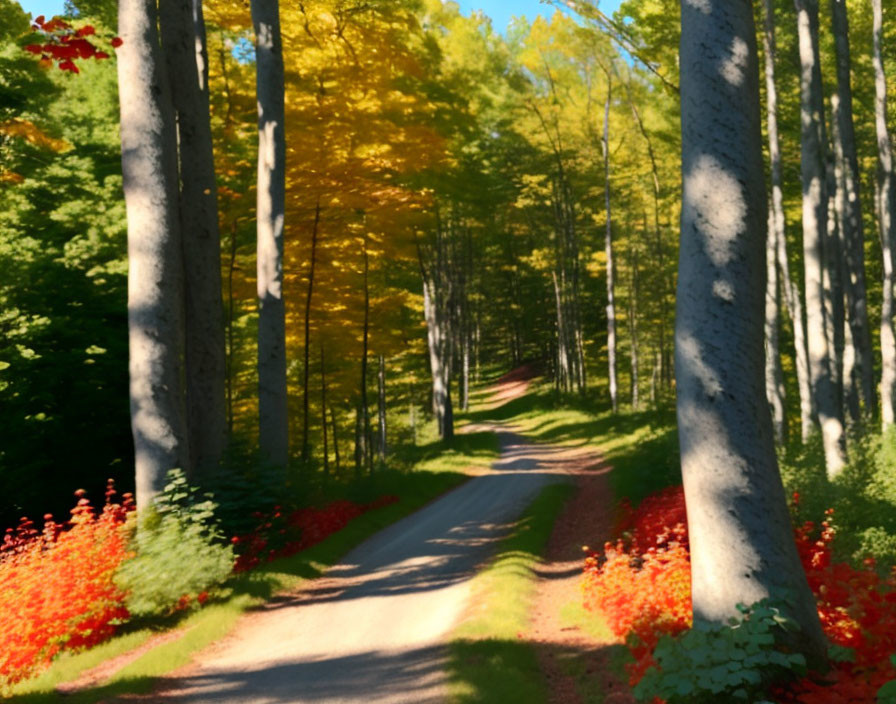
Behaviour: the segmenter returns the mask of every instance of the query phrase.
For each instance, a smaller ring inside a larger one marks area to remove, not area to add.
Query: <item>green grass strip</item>
[[[406,475],[402,481],[391,480],[393,493],[400,495],[400,501],[361,515],[320,543],[296,555],[276,561],[230,580],[223,598],[191,614],[177,624],[185,631],[182,637],[157,646],[121,670],[101,686],[66,696],[65,701],[74,704],[95,704],[101,700],[126,694],[143,694],[151,691],[158,678],[188,663],[194,653],[226,635],[245,611],[266,601],[277,593],[295,589],[305,580],[318,577],[351,549],[376,532],[406,516],[467,479],[467,475],[445,471],[440,473],[414,472]],[[144,630],[127,633],[88,651],[63,655],[46,671],[36,678],[20,683],[9,692],[16,702],[40,704],[59,703],[61,696],[53,690],[59,684],[71,681],[98,664],[133,650],[147,641],[154,631]]]
[[[537,585],[534,569],[540,561],[557,517],[573,490],[570,484],[555,484],[544,489],[527,509],[516,525],[512,534],[502,541],[494,561],[473,579],[471,590],[475,613],[459,625],[451,637],[449,671],[452,703],[465,704],[476,702],[512,702],[516,704],[543,704],[547,699],[547,687],[538,665],[533,645],[520,639],[519,634],[528,628],[532,603]]]

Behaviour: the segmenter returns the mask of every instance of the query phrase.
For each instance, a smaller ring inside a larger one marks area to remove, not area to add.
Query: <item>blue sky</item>
[[[480,9],[493,20],[493,27],[502,33],[513,16],[524,15],[530,19],[539,14],[549,16],[555,11],[551,5],[541,3],[537,0],[458,0],[464,14],[468,14],[473,10]],[[43,14],[49,17],[62,12],[64,0],[20,0],[24,9],[36,16]],[[621,0],[601,0],[600,9],[609,14],[618,8]]]
[[[480,9],[493,20],[493,29],[503,33],[512,17],[524,15],[531,20],[537,15],[551,16],[556,9],[549,4],[543,3],[538,0],[454,0],[458,2],[465,16],[473,10]],[[599,7],[605,13],[610,14],[620,7],[621,0],[600,0]]]

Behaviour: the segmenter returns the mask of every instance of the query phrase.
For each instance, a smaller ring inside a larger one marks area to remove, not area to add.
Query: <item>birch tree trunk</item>
[[[385,372],[385,364],[383,355],[378,355],[378,362],[378,457],[380,465],[384,465],[386,460],[387,444],[386,405]]]
[[[632,410],[637,411],[640,405],[639,388],[639,348],[637,320],[639,292],[639,264],[637,246],[632,237],[629,247],[630,268],[629,289],[628,323],[631,349],[630,357],[631,401]]]
[[[797,12],[801,72],[800,83],[801,105],[801,140],[802,216],[809,368],[815,406],[822,435],[827,473],[831,478],[839,473],[845,464],[844,431],[838,408],[834,380],[831,375],[831,353],[825,329],[824,290],[825,257],[823,244],[827,225],[826,175],[823,151],[827,142],[825,135],[823,98],[818,49],[818,0],[794,0]]]
[[[737,607],[769,597],[781,601],[800,629],[789,644],[820,661],[827,650],[814,602],[798,557],[774,449],[772,426],[764,389],[762,334],[765,284],[766,195],[762,160],[756,39],[751,2],[747,0],[683,0],[681,14],[681,101],[683,193],[675,345],[678,422],[691,551],[693,609],[695,622],[721,623],[738,614]]]
[[[608,71],[607,78],[607,92],[604,113],[602,144],[602,152],[604,165],[606,225],[605,238],[606,271],[607,283],[607,304],[606,308],[607,320],[608,376],[609,389],[612,411],[615,415],[618,411],[618,398],[616,356],[616,321],[615,298],[615,275],[612,240],[611,193],[610,181],[609,144],[609,118],[612,93],[612,81]]]
[[[176,112],[179,173],[179,221],[183,247],[185,348],[184,352],[187,430],[189,435],[190,460],[184,468],[189,477],[206,474],[216,469],[226,446],[228,429],[225,390],[226,364],[221,266],[221,249],[209,106],[206,39],[201,0],[169,0],[160,4],[160,31],[173,103]]]
[[[896,337],[893,324],[894,306],[894,260],[893,249],[896,244],[896,222],[893,217],[896,210],[896,174],[894,168],[891,137],[888,128],[887,84],[882,55],[882,15],[881,0],[872,0],[873,24],[873,63],[875,78],[875,120],[878,149],[878,168],[877,191],[879,230],[883,259],[883,282],[880,335],[882,360],[881,389],[881,420],[885,430],[896,421]]]
[[[838,183],[841,190],[838,207],[842,214],[840,223],[843,255],[843,279],[847,313],[853,348],[849,355],[854,361],[859,381],[858,391],[865,414],[876,415],[877,406],[874,382],[870,327],[868,319],[864,250],[864,228],[861,210],[860,177],[854,131],[853,104],[850,74],[851,60],[846,0],[831,0],[831,8],[837,65],[837,90],[831,95],[832,121],[837,127],[834,145],[838,168],[841,174]]]
[[[765,302],[765,377],[766,393],[771,413],[776,443],[781,446],[787,441],[787,420],[783,374],[781,363],[779,341],[779,289],[777,271],[777,235],[774,225],[774,214],[770,211],[766,255],[767,280]]]
[[[323,471],[326,478],[329,474],[329,454],[327,424],[327,389],[326,372],[324,356],[324,348],[321,344],[320,349],[321,396],[321,414],[322,430],[323,452]]]
[[[767,126],[771,172],[772,214],[769,221],[774,224],[769,230],[769,238],[775,242],[777,267],[781,277],[781,286],[793,326],[795,354],[795,364],[800,400],[801,439],[805,443],[810,438],[814,424],[813,417],[814,413],[810,380],[802,301],[798,287],[790,278],[789,267],[786,245],[786,224],[783,205],[781,162],[777,120],[777,94],[774,68],[776,56],[774,5],[772,0],[763,0],[764,12],[764,27],[763,40],[767,102]]]
[[[283,232],[285,207],[284,74],[278,0],[251,0],[251,12],[255,35],[258,120],[257,231],[257,288],[259,304],[258,338],[259,416],[259,448],[264,461],[274,466],[285,467],[288,462],[289,444],[285,335],[285,309],[283,297]]]
[[[309,383],[310,361],[310,324],[311,308],[315,274],[318,234],[320,215],[320,200],[318,197],[312,229],[310,260],[305,308],[304,327],[304,356],[303,379],[303,430],[301,456],[303,462],[307,462],[310,455],[309,430]]]
[[[169,86],[161,58],[154,0],[120,0],[118,16],[118,30],[123,42],[117,52],[121,129],[123,186],[127,211],[128,237],[128,302],[130,409],[135,452],[136,498],[139,510],[145,508],[164,486],[167,470],[188,466],[189,455],[184,398],[182,356],[184,336],[182,245],[178,220],[178,193],[175,119]]]

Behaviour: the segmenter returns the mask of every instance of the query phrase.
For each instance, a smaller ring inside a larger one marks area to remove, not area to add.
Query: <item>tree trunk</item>
[[[384,465],[387,451],[386,399],[385,374],[385,364],[383,355],[378,355],[378,362],[378,457],[380,465]]]
[[[178,181],[175,121],[169,85],[161,60],[155,3],[151,0],[121,0],[119,7],[119,33],[123,42],[117,53],[121,122],[122,168],[128,227],[128,313],[131,422],[135,449],[136,498],[139,509],[144,509],[164,486],[169,469],[188,466],[189,456],[181,354],[184,344],[183,279],[182,244],[178,220]]]
[[[844,290],[853,349],[849,355],[854,359],[860,382],[858,388],[865,413],[876,416],[876,396],[874,388],[870,326],[868,321],[864,250],[864,230],[861,210],[860,179],[854,130],[853,105],[850,76],[851,62],[847,10],[845,0],[831,0],[831,7],[837,63],[837,90],[831,95],[832,123],[837,126],[834,142],[836,159],[841,176],[838,180],[841,190],[838,208],[841,212],[841,236],[843,243]]]
[[[825,300],[825,322],[830,352],[830,371],[834,385],[837,412],[841,422],[845,425],[843,386],[843,363],[845,316],[842,262],[843,251],[841,246],[842,242],[841,220],[838,214],[838,186],[834,158],[829,158],[827,166],[827,184],[828,202],[827,233],[823,248],[825,259],[824,284]]]
[[[227,316],[226,339],[226,392],[227,414],[228,434],[233,435],[234,417],[233,405],[234,401],[235,368],[234,355],[234,336],[235,302],[233,282],[236,265],[237,243],[236,237],[237,231],[237,224],[235,220],[231,225],[228,266],[227,287]]]
[[[179,187],[179,221],[183,247],[185,348],[184,353],[187,423],[189,437],[190,459],[185,470],[190,477],[211,473],[217,468],[226,445],[228,428],[225,392],[226,363],[222,293],[221,252],[216,187],[210,123],[206,39],[201,0],[171,0],[160,4],[159,26],[176,117],[180,180]]]
[[[334,408],[331,404],[330,411],[334,455],[335,465],[335,470],[338,477],[341,471],[341,467],[338,438],[338,427]]]
[[[321,344],[320,349],[321,396],[321,413],[322,429],[323,451],[323,469],[325,477],[329,475],[329,455],[327,425],[327,392],[326,373],[324,355],[324,348]]]
[[[814,415],[802,303],[798,286],[791,280],[786,245],[786,224],[783,206],[781,163],[777,121],[777,95],[774,67],[776,56],[774,5],[772,0],[763,0],[764,12],[764,30],[763,34],[767,101],[767,125],[771,172],[772,216],[770,220],[773,224],[769,231],[769,238],[775,240],[777,266],[781,279],[781,286],[793,326],[796,372],[800,397],[801,438],[805,444],[813,431]]]
[[[789,644],[821,662],[827,650],[814,602],[798,557],[774,448],[772,426],[764,389],[762,334],[765,284],[766,197],[761,144],[757,56],[751,3],[746,0],[708,0],[682,3],[681,77],[683,193],[675,345],[678,426],[691,549],[692,595],[695,622],[723,624],[738,613],[737,604],[752,604],[766,597],[778,601],[799,626]]]
[[[831,478],[841,471],[845,463],[844,430],[837,403],[835,383],[831,375],[831,350],[826,336],[824,302],[825,297],[824,280],[825,259],[824,245],[827,223],[827,203],[824,149],[826,144],[822,87],[818,48],[818,0],[795,0],[798,19],[801,71],[801,138],[802,214],[809,366],[815,406],[822,434],[827,472]]]
[[[604,113],[603,132],[601,145],[604,165],[606,222],[605,237],[607,304],[606,309],[607,321],[608,379],[611,407],[614,414],[618,412],[618,392],[616,358],[616,321],[615,298],[615,277],[612,238],[611,200],[609,150],[609,118],[612,93],[612,81],[608,72],[607,76],[608,82]]]
[[[660,368],[657,373],[664,382],[672,377],[662,367],[667,357],[666,328],[668,318],[670,291],[671,286],[667,285],[665,250],[662,239],[662,230],[660,222],[661,193],[658,168],[651,138],[644,125],[628,85],[624,83],[629,104],[638,129],[645,141],[651,166],[653,205],[653,220],[654,252],[659,273],[660,289],[659,297],[660,307],[660,313],[658,321],[658,336],[660,352]],[[651,393],[653,401],[656,401],[655,386]]]
[[[629,288],[628,323],[631,349],[630,358],[631,371],[630,378],[631,408],[635,411],[639,410],[640,401],[639,396],[639,352],[637,319],[639,291],[639,266],[637,246],[632,237],[629,247],[630,269]]]
[[[288,464],[289,444],[285,332],[285,309],[283,297],[283,233],[285,200],[284,74],[278,0],[251,0],[251,11],[255,37],[259,147],[258,152],[257,199],[257,286],[259,305],[258,333],[259,447],[263,460],[273,466],[284,467]]]
[[[305,308],[304,329],[304,358],[303,381],[303,431],[301,457],[303,462],[307,462],[310,454],[309,435],[309,383],[310,361],[310,319],[316,260],[316,255],[320,214],[320,198],[318,197],[312,231],[309,274]]]
[[[891,137],[888,128],[887,86],[882,55],[882,15],[881,0],[872,0],[873,18],[873,62],[875,77],[875,120],[878,149],[878,167],[877,190],[879,230],[883,260],[883,282],[880,335],[882,360],[881,389],[881,420],[885,430],[896,421],[896,336],[893,323],[894,309],[894,258],[893,249],[896,244],[896,221],[893,216],[896,211],[896,173],[894,169]]]
[[[450,440],[453,436],[453,417],[450,394],[449,379],[445,355],[445,340],[444,322],[440,312],[437,297],[436,284],[428,278],[424,278],[424,311],[427,327],[427,335],[432,383],[432,395],[433,409],[440,436],[443,440]]]
[[[781,363],[779,343],[779,290],[777,272],[777,236],[774,225],[774,214],[770,210],[766,259],[767,279],[765,303],[765,336],[766,352],[765,377],[767,398],[771,412],[776,443],[781,446],[787,441],[787,420],[783,374]]]
[[[363,243],[363,259],[364,315],[362,339],[362,347],[360,389],[360,406],[359,419],[360,429],[359,436],[356,436],[356,443],[361,439],[363,443],[361,450],[361,456],[368,469],[372,468],[369,462],[370,449],[369,416],[369,408],[367,392],[367,375],[369,344],[369,316],[370,310],[369,287],[369,265],[368,236],[367,229],[365,224]],[[356,444],[356,463],[359,451]]]

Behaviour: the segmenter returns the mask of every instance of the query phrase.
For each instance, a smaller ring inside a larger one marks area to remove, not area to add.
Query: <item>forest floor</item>
[[[468,425],[466,432],[493,431],[499,436],[501,455],[491,468],[358,546],[322,577],[307,583],[294,593],[284,594],[244,616],[227,638],[196,654],[191,664],[164,677],[151,695],[123,697],[114,701],[179,702],[441,702],[450,696],[447,639],[452,629],[475,607],[470,598],[470,582],[524,509],[548,484],[573,480],[579,488],[555,528],[544,569],[538,569],[538,591],[530,633],[520,633],[522,640],[536,643],[540,663],[559,694],[566,686],[572,693],[574,673],[557,662],[558,652],[593,650],[599,667],[601,646],[576,627],[567,625],[557,608],[576,602],[582,537],[601,535],[607,523],[600,504],[610,500],[601,459],[583,449],[529,442],[502,422]],[[526,394],[528,384],[525,372],[500,379],[487,401],[497,406]],[[562,697],[554,701],[573,702],[577,699]]]
[[[501,454],[489,469],[470,468],[472,479],[360,544],[320,578],[307,581],[293,591],[281,594],[243,616],[225,638],[195,653],[190,663],[160,678],[150,693],[103,700],[107,704],[130,702],[169,704],[184,702],[387,702],[498,701],[488,686],[476,681],[479,674],[457,670],[457,646],[449,645],[484,606],[475,578],[501,548],[523,512],[549,484],[572,483],[574,488],[555,521],[544,554],[526,572],[534,581],[527,625],[507,639],[511,650],[529,649],[531,675],[547,685],[526,701],[571,704],[586,701],[626,704],[633,700],[619,680],[618,644],[581,605],[582,545],[612,538],[614,497],[609,478],[610,468],[590,442],[564,440],[532,442],[516,431],[537,431],[536,427],[514,426],[513,404],[527,403],[533,369],[520,368],[478,395],[476,410],[461,433],[495,433]],[[72,693],[92,689],[111,674],[109,662],[72,683]],[[489,665],[486,680],[502,676]],[[134,658],[126,654],[122,665]]]

